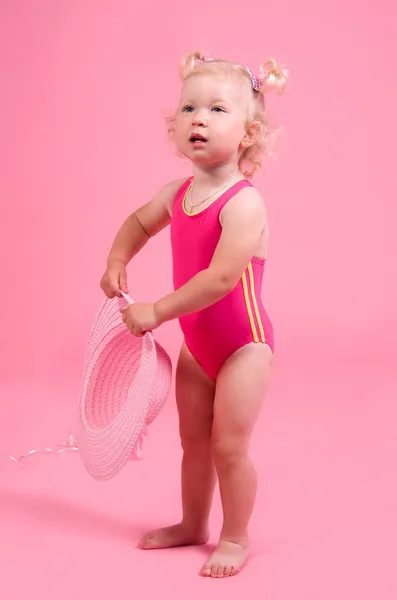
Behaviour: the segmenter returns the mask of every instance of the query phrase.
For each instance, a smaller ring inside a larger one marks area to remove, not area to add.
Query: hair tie
[[[260,92],[261,89],[260,84],[258,79],[249,68],[248,66],[245,66],[245,68],[250,77],[252,84],[254,90]]]

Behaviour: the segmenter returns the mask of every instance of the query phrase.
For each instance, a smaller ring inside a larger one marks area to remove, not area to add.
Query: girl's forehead
[[[181,98],[186,99],[218,99],[223,98],[232,103],[237,102],[241,102],[242,94],[242,87],[239,83],[236,78],[230,76],[225,74],[220,73],[218,74],[199,74],[190,76],[184,83],[181,93]]]

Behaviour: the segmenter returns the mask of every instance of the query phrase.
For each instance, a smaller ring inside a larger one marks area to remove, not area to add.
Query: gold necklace
[[[192,201],[193,194],[194,180],[190,188],[190,193],[189,206],[190,204],[189,214],[192,214],[193,209],[197,208],[199,206],[217,194],[230,185],[233,181],[238,175],[240,173],[234,173],[221,188],[217,190],[212,194],[208,196],[196,204],[193,204]]]

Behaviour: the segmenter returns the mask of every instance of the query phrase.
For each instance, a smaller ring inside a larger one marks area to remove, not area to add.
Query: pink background
[[[23,569],[27,575],[16,583],[10,600],[24,597],[24,584],[42,591],[44,599],[68,597],[79,579],[100,598],[117,589],[120,599],[132,596],[132,578],[150,594],[167,580],[176,590],[175,570],[188,591],[218,595],[251,590],[261,581],[261,598],[300,598],[395,598],[390,562],[397,549],[396,409],[396,317],[395,176],[397,9],[390,0],[358,6],[353,0],[251,3],[242,6],[222,1],[191,4],[177,0],[159,4],[96,0],[4,1],[0,2],[1,108],[0,182],[2,210],[0,244],[1,278],[0,451],[15,454],[61,441],[72,426],[86,340],[101,295],[99,284],[110,243],[123,219],[168,180],[191,173],[188,165],[176,157],[166,140],[164,118],[178,100],[177,63],[182,53],[202,47],[214,55],[241,61],[255,70],[261,60],[273,55],[291,69],[290,85],[284,97],[274,103],[274,112],[286,130],[278,161],[270,163],[255,181],[267,201],[271,227],[271,247],[265,278],[264,299],[275,326],[277,353],[275,376],[253,446],[262,480],[253,526],[257,557],[242,576],[224,584],[199,581],[195,574],[206,555],[197,550],[158,554],[137,553],[131,544],[146,526],[156,526],[178,518],[179,450],[173,397],[153,428],[145,464],[132,466],[115,481],[101,487],[88,479],[76,456],[32,457],[29,470],[22,470],[0,455],[2,536],[0,558],[8,568],[0,586],[11,586],[11,578]],[[153,240],[129,267],[130,292],[139,300],[155,300],[172,289],[168,230]],[[175,362],[181,338],[177,323],[167,323],[155,335]],[[72,578],[59,590],[59,574],[69,566]],[[214,511],[214,541],[220,520],[219,502]],[[58,547],[54,554],[43,548],[41,539]],[[162,508],[156,504],[161,486]]]

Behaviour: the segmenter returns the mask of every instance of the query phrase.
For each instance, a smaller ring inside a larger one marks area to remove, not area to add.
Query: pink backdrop
[[[123,218],[169,179],[189,173],[189,166],[175,157],[165,138],[163,116],[176,102],[179,86],[176,72],[180,53],[203,45],[214,54],[256,65],[269,54],[288,64],[292,72],[289,90],[274,106],[287,134],[279,159],[256,179],[268,203],[271,226],[271,249],[265,281],[266,303],[275,325],[278,351],[324,355],[332,349],[333,354],[364,357],[374,351],[392,351],[396,321],[396,291],[391,279],[395,258],[392,251],[394,179],[393,124],[397,94],[392,75],[396,46],[394,21],[382,15],[387,0],[379,1],[373,11],[358,15],[350,2],[320,9],[317,2],[301,2],[299,10],[287,1],[267,6],[258,2],[255,14],[240,20],[239,9],[227,9],[223,2],[200,7],[199,15],[173,0],[176,14],[171,20],[172,5],[137,9],[129,2],[2,2],[2,52],[5,70],[3,105],[1,257],[6,306],[12,297],[12,319],[5,310],[0,315],[3,341],[1,368],[3,378],[18,378],[21,348],[30,359],[24,365],[25,378],[62,380],[64,385],[77,381],[90,318],[98,303],[98,283],[111,240]],[[130,287],[138,299],[155,299],[171,289],[168,233],[163,234],[130,266]],[[176,349],[177,324],[170,325],[157,334],[172,350]]]
[[[189,166],[175,156],[165,137],[164,116],[176,104],[179,88],[177,69],[180,54],[202,46],[213,55],[238,60],[256,69],[259,61],[272,55],[289,66],[292,74],[288,91],[273,107],[286,132],[279,158],[255,179],[268,204],[272,236],[264,290],[267,308],[274,322],[278,357],[271,398],[292,396],[297,404],[289,414],[298,419],[299,405],[308,408],[304,382],[312,377],[318,382],[316,401],[328,399],[332,410],[341,410],[347,400],[335,383],[336,373],[345,372],[350,392],[362,376],[375,368],[391,382],[396,362],[397,303],[395,229],[396,218],[395,149],[397,90],[394,71],[397,52],[396,6],[389,0],[363,5],[352,0],[253,2],[243,6],[223,1],[191,4],[177,0],[158,4],[100,0],[10,1],[0,2],[0,49],[2,68],[0,171],[2,217],[0,222],[1,300],[0,423],[4,450],[23,451],[31,442],[38,446],[56,440],[67,431],[79,389],[84,349],[91,321],[100,299],[99,281],[112,238],[124,218],[168,180],[190,173]],[[167,230],[150,243],[129,268],[130,292],[139,300],[154,300],[171,290],[171,264]],[[175,360],[181,339],[177,323],[168,323],[157,332],[157,338]],[[391,401],[383,406],[381,437],[387,436],[394,457],[396,450],[390,428],[394,393],[388,392]],[[286,384],[298,373],[302,386],[299,393]],[[335,424],[344,417],[335,412]],[[376,384],[364,390],[379,391]]]

